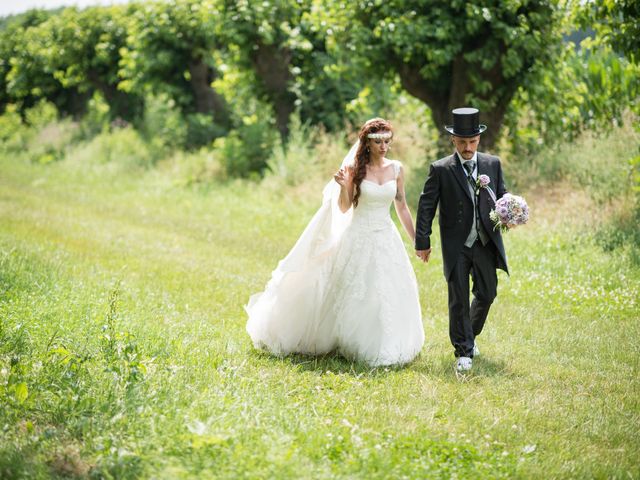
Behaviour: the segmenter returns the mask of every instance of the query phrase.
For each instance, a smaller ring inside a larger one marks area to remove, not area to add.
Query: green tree
[[[139,5],[133,13],[129,40],[125,49],[121,72],[124,79],[121,85],[125,90],[144,94],[164,94],[173,99],[185,114],[197,113],[209,116],[218,127],[219,135],[228,130],[232,123],[231,111],[225,98],[211,86],[221,75],[216,54],[222,48],[216,25],[220,16],[219,8],[216,2],[211,0],[186,0],[181,2],[150,2]]]
[[[16,48],[23,43],[23,35],[25,30],[38,25],[46,21],[53,13],[45,10],[34,9],[18,15],[11,16],[1,19],[0,30],[0,113],[4,112],[8,104],[15,102],[15,98],[13,98],[9,91],[9,74],[12,69],[12,64],[11,60],[14,55]],[[29,106],[33,105],[36,101],[29,101]]]
[[[230,47],[230,52],[241,66],[254,72],[254,81],[258,95],[265,98],[273,107],[276,125],[284,139],[288,133],[289,118],[295,107],[296,96],[292,90],[293,79],[292,64],[295,48],[308,52],[313,48],[297,27],[308,3],[289,0],[278,2],[253,2],[249,0],[221,0],[225,20],[221,24],[221,31]]]
[[[126,27],[127,11],[124,7],[101,7],[79,11],[74,8],[66,8],[54,14],[35,17],[41,21],[24,24],[10,24],[3,34],[2,50],[7,49],[6,61],[7,67],[3,67],[5,94],[4,102],[16,102],[23,111],[43,99],[53,102],[61,113],[80,117],[86,110],[87,104],[95,92],[100,92],[109,104],[111,118],[120,117],[130,120],[140,114],[142,103],[140,98],[122,91],[118,87],[119,80],[118,75],[121,49],[124,45],[127,35]]]
[[[378,87],[380,82],[362,75],[358,69],[352,68],[351,62],[343,62],[330,46],[332,39],[328,33],[329,29],[319,29],[314,23],[310,12],[305,12],[300,21],[297,35],[301,35],[308,41],[307,48],[293,48],[292,65],[293,83],[291,88],[296,97],[295,103],[303,124],[320,125],[330,131],[342,130],[347,122],[360,123],[362,118],[352,116],[348,105],[357,99],[362,90],[368,87]]]
[[[338,39],[334,44],[349,57],[358,56],[363,57],[365,70],[370,76],[397,75],[405,90],[429,106],[434,123],[439,126],[450,123],[450,112],[455,107],[470,105],[480,108],[482,121],[491,126],[483,136],[483,145],[490,147],[495,143],[509,105],[518,88],[523,85],[534,70],[550,64],[561,43],[561,23],[563,11],[555,0],[514,0],[499,2],[492,0],[473,2],[454,0],[445,3],[435,0],[361,0],[352,4],[341,1],[325,0],[324,6],[339,27]]]
[[[82,112],[84,102],[78,101],[81,95],[77,88],[65,88],[58,79],[53,76],[52,71],[47,62],[45,50],[51,47],[55,39],[50,36],[46,26],[52,15],[35,11],[24,17],[19,17],[17,22],[9,24],[2,34],[3,65],[2,69],[3,81],[3,107],[10,103],[15,103],[22,114],[41,100],[45,99],[55,104],[59,111],[78,115]]]
[[[632,61],[638,61],[640,52],[640,3],[636,0],[598,0],[584,4],[580,3],[578,7],[582,12],[582,20],[585,25],[594,28],[601,40],[611,45],[614,50],[625,55]]]
[[[41,100],[45,99],[55,104],[59,112],[76,116],[80,116],[83,112],[88,97],[80,92],[77,87],[65,88],[59,80],[55,78],[47,62],[45,53],[46,48],[50,48],[54,40],[42,35],[43,29],[39,26],[28,28],[21,33],[9,58],[10,68],[6,76],[7,86],[7,93],[11,103],[16,103],[21,113],[32,107]]]
[[[364,84],[365,79],[352,70],[349,65],[340,64],[329,46],[330,39],[326,27],[315,21],[314,14],[317,4],[310,0],[285,0],[277,2],[252,2],[248,0],[222,0],[225,21],[220,23],[230,59],[246,71],[250,71],[255,94],[273,107],[275,123],[283,139],[288,137],[290,116],[297,108],[303,122],[323,126],[330,130],[342,129],[346,116],[345,106],[347,102],[355,98]]]
[[[109,106],[111,119],[119,117],[130,121],[136,119],[142,111],[142,97],[119,89],[120,79],[118,75],[121,52],[127,40],[127,20],[133,9],[129,7],[119,6],[90,8],[80,11],[74,8],[67,8],[40,26],[40,35],[51,39],[51,43],[42,52],[48,69],[64,88],[77,88],[84,98],[91,98],[94,92],[100,92]]]

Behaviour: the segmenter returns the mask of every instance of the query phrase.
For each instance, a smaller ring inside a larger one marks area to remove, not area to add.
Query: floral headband
[[[392,132],[384,132],[380,133],[369,133],[366,138],[373,139],[389,139],[393,136]]]

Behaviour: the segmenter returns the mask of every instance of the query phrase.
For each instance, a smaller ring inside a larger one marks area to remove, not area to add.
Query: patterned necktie
[[[464,164],[463,164],[466,170],[467,174],[467,178],[471,185],[475,192],[475,186],[476,188],[475,182],[473,178],[473,173],[475,169],[475,162],[471,160],[472,161],[465,161]]]

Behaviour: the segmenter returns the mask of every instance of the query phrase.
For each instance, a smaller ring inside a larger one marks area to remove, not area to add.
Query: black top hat
[[[453,119],[453,125],[445,126],[445,128],[450,134],[461,137],[472,137],[480,134],[486,130],[487,126],[479,123],[479,110],[475,108],[458,108],[453,110],[452,109]]]

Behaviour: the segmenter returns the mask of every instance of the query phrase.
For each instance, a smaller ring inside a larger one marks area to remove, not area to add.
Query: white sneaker
[[[472,358],[468,357],[459,357],[456,361],[455,367],[458,372],[465,372],[471,370],[472,366]]]
[[[480,351],[475,342],[474,343],[473,352],[473,356],[476,357],[480,355]]]

